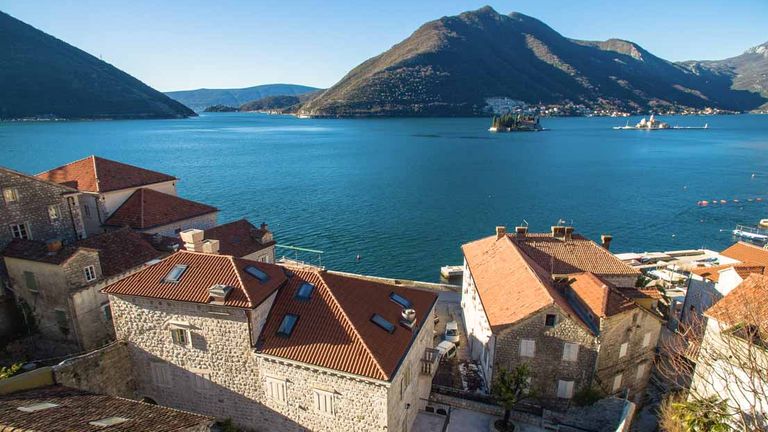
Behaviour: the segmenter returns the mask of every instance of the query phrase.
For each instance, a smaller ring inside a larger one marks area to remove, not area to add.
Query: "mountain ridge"
[[[200,89],[165,92],[166,95],[181,103],[197,111],[201,111],[208,107],[218,105],[223,105],[233,107],[238,107],[246,103],[261,99],[270,96],[297,96],[321,90],[317,88],[303,85],[277,83],[259,85],[243,88],[215,89],[202,88]]]

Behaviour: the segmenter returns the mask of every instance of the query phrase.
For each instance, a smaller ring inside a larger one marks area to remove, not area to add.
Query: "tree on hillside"
[[[522,363],[511,371],[503,368],[499,370],[498,375],[492,387],[492,393],[497,402],[505,409],[503,424],[504,429],[508,431],[511,412],[521,401],[534,397],[530,382],[533,375],[530,366],[526,363]]]

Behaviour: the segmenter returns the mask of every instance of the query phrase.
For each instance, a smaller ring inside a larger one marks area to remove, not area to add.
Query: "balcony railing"
[[[435,349],[431,348],[426,348],[423,356],[421,360],[421,373],[429,376],[433,376],[436,371],[439,360],[439,351]]]

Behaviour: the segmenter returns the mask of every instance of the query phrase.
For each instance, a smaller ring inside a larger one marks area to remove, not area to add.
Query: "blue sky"
[[[655,54],[669,60],[718,59],[733,56],[752,46],[768,41],[768,0],[654,0],[634,2],[614,1],[520,0],[516,1],[414,0],[305,1],[301,0],[269,1],[163,1],[133,1],[0,0],[1,10],[111,63],[159,90],[241,87],[267,83],[284,82],[327,87],[339,80],[350,69],[366,59],[382,52],[409,35],[424,22],[489,4],[502,14],[517,11],[536,17],[568,37],[597,40],[615,37],[635,41]]]

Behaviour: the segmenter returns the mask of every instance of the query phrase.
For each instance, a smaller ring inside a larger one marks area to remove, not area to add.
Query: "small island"
[[[499,116],[494,116],[492,120],[492,124],[488,131],[495,132],[508,132],[531,131],[539,131],[543,130],[540,124],[538,117],[530,115],[518,114],[512,114],[510,113]]]
[[[217,105],[210,106],[206,108],[205,108],[203,112],[236,112],[240,110],[238,108],[220,104]]]

